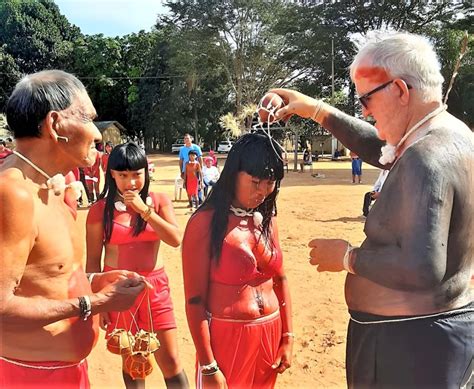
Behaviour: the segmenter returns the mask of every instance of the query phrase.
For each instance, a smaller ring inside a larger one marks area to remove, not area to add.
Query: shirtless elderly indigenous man
[[[360,247],[352,247],[345,240],[335,239],[310,241],[312,264],[318,266],[318,271],[348,271],[345,288],[346,299],[351,317],[348,330],[346,365],[348,387],[381,388],[460,388],[473,378],[474,306],[470,289],[471,270],[474,249],[473,228],[474,206],[474,136],[467,126],[446,111],[441,99],[443,79],[437,57],[430,43],[421,36],[403,33],[377,34],[358,52],[351,67],[351,76],[355,84],[364,117],[373,116],[375,127],[363,121],[347,115],[323,102],[294,91],[281,89],[272,90],[284,99],[286,106],[277,112],[277,118],[287,118],[293,114],[313,119],[334,134],[345,146],[354,151],[365,161],[379,167],[391,169],[384,186],[365,223],[366,238]]]
[[[17,146],[15,153],[2,164],[0,172],[0,246],[2,250],[0,280],[0,318],[1,328],[0,387],[5,388],[47,387],[74,388],[89,388],[85,359],[98,339],[98,319],[92,316],[99,312],[128,309],[145,286],[143,278],[132,272],[120,271],[101,274],[88,278],[82,268],[83,250],[83,239],[76,224],[75,191],[65,187],[62,176],[76,167],[90,165],[95,159],[95,142],[102,137],[93,123],[96,113],[84,87],[75,77],[62,71],[52,70],[26,76],[18,83],[7,104],[7,121],[16,138]]]

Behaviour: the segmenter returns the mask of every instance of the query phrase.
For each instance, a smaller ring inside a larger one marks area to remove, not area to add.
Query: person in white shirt
[[[204,195],[207,196],[208,190],[208,188],[214,186],[219,178],[220,177],[220,173],[216,166],[211,165],[213,161],[211,157],[207,157],[204,161],[204,166],[202,172],[203,176],[204,188]]]
[[[369,212],[369,208],[372,202],[373,201],[377,199],[387,177],[389,172],[389,170],[384,170],[382,169],[375,183],[374,184],[373,189],[371,192],[367,192],[364,196],[363,210],[363,214],[366,218],[367,217]]]

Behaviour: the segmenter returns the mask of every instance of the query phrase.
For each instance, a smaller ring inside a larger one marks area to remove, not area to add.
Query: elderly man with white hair
[[[367,163],[390,170],[382,192],[367,218],[365,228],[366,238],[358,248],[341,239],[315,239],[310,242],[310,262],[321,271],[347,271],[345,294],[351,318],[348,329],[346,364],[348,386],[358,388],[459,388],[467,385],[473,376],[474,305],[470,288],[474,246],[473,231],[474,203],[474,136],[467,126],[450,114],[442,102],[442,77],[436,53],[427,39],[414,34],[377,32],[356,55],[350,70],[365,117],[372,116],[375,126],[350,116],[327,104],[292,90],[278,89],[271,91],[283,97],[285,106],[277,111],[276,118],[287,118],[293,114],[312,119],[333,133],[345,146],[354,151]]]

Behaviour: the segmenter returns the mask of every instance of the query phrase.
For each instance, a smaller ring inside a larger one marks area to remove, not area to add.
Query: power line
[[[150,76],[130,77],[124,76],[112,77],[103,75],[99,76],[78,76],[76,75],[77,78],[82,79],[98,79],[102,78],[113,79],[124,79],[133,80],[138,79],[136,80],[143,79],[159,79],[178,78],[185,78],[188,76],[182,75],[172,75],[154,76]]]
[[[147,79],[158,79],[179,78],[185,78],[188,76],[182,75],[173,75],[151,76],[130,77],[126,76],[116,76],[112,77],[104,75],[94,76],[81,76],[75,75],[77,78],[82,79],[100,79],[104,78],[117,80],[122,79],[132,80]],[[11,73],[0,72],[0,75],[11,75]]]

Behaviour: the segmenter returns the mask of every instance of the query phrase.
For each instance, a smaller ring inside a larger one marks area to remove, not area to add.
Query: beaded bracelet
[[[290,337],[295,338],[295,334],[292,332],[286,332],[282,334],[282,337]]]
[[[146,211],[140,214],[141,218],[146,222],[148,221],[151,216],[152,212],[152,208],[149,207]]]
[[[220,370],[217,364],[217,361],[215,360],[209,364],[200,366],[200,371],[203,376],[210,376],[215,374]]]
[[[355,248],[351,246],[349,242],[343,260],[343,268],[348,272],[352,274],[356,274],[355,273],[351,266],[350,261],[351,254],[354,249]]]
[[[87,296],[84,296],[78,297],[79,303],[80,314],[80,318],[81,318],[85,321],[88,319],[92,312],[91,311],[91,302],[89,296],[85,295]]]
[[[205,365],[201,365],[200,368],[200,370],[207,370],[217,367],[217,361],[215,360],[209,364]]]
[[[217,374],[220,370],[218,366],[215,367],[215,368],[208,370],[201,370],[201,375],[204,376],[211,376]]]

